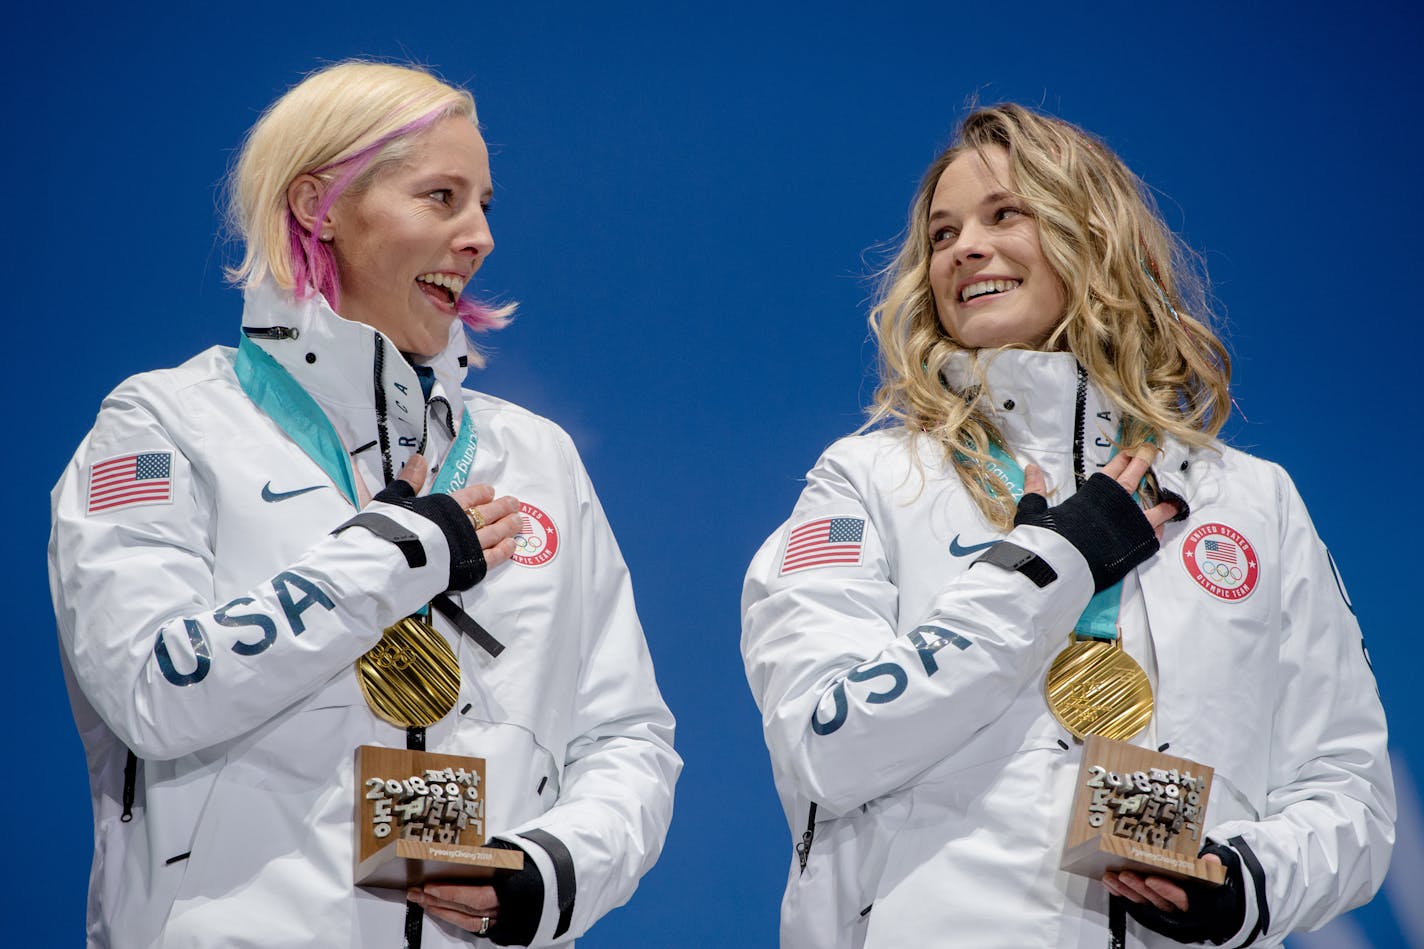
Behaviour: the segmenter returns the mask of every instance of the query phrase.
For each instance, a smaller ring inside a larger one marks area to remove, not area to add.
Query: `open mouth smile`
[[[422,292],[438,304],[442,304],[446,308],[454,308],[468,279],[451,273],[437,272],[430,272],[417,275],[416,279],[421,285]]]
[[[1011,291],[1021,285],[1022,281],[1014,279],[985,279],[968,284],[960,290],[959,299],[960,303],[968,303],[976,299],[997,295]]]

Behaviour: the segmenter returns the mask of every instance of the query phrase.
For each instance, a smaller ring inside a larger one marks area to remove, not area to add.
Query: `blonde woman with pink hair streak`
[[[672,747],[673,719],[660,696],[619,549],[570,438],[549,420],[462,385],[469,366],[484,363],[465,333],[501,327],[513,308],[483,308],[464,294],[495,246],[487,215],[493,183],[472,97],[419,68],[349,61],[311,74],[271,106],[249,134],[230,180],[232,221],[245,255],[230,274],[246,293],[238,346],[212,348],[178,367],[133,376],[112,392],[54,491],[50,573],[66,681],[88,759],[96,825],[86,938],[88,946],[414,947],[571,944],[610,909],[626,902],[663,847],[680,760]],[[520,853],[523,868],[485,883],[434,882],[405,891],[353,885],[354,751],[364,744],[484,758],[486,795],[477,817],[489,846]]]

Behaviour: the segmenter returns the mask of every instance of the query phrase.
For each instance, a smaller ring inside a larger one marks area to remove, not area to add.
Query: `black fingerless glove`
[[[1127,902],[1127,913],[1142,926],[1181,943],[1209,942],[1220,946],[1240,931],[1244,923],[1246,906],[1245,885],[1240,858],[1233,849],[1208,840],[1200,855],[1216,854],[1228,872],[1225,881],[1219,886],[1197,880],[1177,880],[1187,895],[1188,910],[1165,912],[1157,909],[1150,903]]]
[[[485,577],[487,567],[478,537],[470,518],[453,497],[443,492],[416,498],[414,490],[407,481],[396,479],[372,499],[404,508],[433,522],[441,529],[450,550],[449,591],[467,590]]]
[[[544,891],[542,876],[536,863],[526,854],[523,868],[515,873],[498,875],[490,882],[498,900],[498,916],[488,932],[488,938],[498,946],[527,946],[534,940],[543,911]],[[484,843],[486,847],[514,850],[523,850],[515,844],[499,839],[492,839]]]
[[[1084,556],[1091,570],[1096,592],[1106,590],[1158,550],[1159,545],[1150,523],[1132,495],[1105,474],[1097,473],[1087,480],[1075,494],[1056,506],[1049,507],[1045,498],[1038,494],[1025,494],[1019,502],[1014,524],[1047,528],[1063,536]]]

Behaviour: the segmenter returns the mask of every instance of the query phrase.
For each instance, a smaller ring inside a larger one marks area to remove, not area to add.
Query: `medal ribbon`
[[[402,620],[384,631],[381,641],[356,663],[357,679],[371,709],[386,721],[407,727],[408,747],[423,747],[425,724],[435,722],[454,707],[461,682],[458,661],[450,647],[430,623],[428,605],[415,616]],[[354,507],[360,507],[351,460],[331,422],[312,396],[271,356],[244,336],[240,341],[233,369],[244,392],[326,473]],[[479,441],[466,406],[456,437],[430,488],[431,492],[451,492],[465,486],[472,469]]]
[[[1123,584],[1121,580],[1112,586],[1094,594],[1080,616],[1074,627],[1074,638],[1081,640],[1094,640],[1112,643],[1118,639],[1118,622]],[[1020,500],[1024,492],[1024,470],[1002,446],[992,442],[987,453],[997,462],[991,473],[1008,487],[1016,502]]]
[[[355,508],[360,506],[355,487],[355,474],[348,454],[330,421],[311,395],[269,354],[244,336],[240,340],[234,368],[240,386],[256,405],[276,423],[332,480]],[[431,492],[452,492],[464,486],[472,469],[478,441],[469,413],[465,407],[457,436],[431,488]]]

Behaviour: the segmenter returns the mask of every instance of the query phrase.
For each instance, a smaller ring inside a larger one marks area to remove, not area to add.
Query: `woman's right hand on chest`
[[[487,571],[509,560],[515,552],[515,538],[525,524],[518,499],[510,496],[497,497],[493,485],[472,483],[445,495],[418,496],[428,476],[428,464],[422,455],[414,455],[399,472],[396,480],[372,499],[406,507],[437,523],[446,534],[454,553],[473,547],[477,542]],[[454,517],[450,500],[464,513]]]

